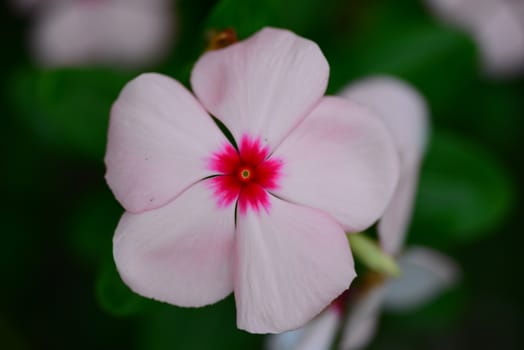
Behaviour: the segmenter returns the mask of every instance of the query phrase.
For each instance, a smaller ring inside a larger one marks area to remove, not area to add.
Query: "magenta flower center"
[[[225,145],[220,151],[213,154],[209,166],[211,170],[215,171],[219,174],[211,179],[212,189],[219,206],[227,206],[237,203],[240,213],[244,214],[249,208],[257,212],[262,208],[268,211],[270,207],[269,191],[277,189],[283,161],[269,157],[269,149],[261,145],[260,139],[244,136],[241,140],[238,151],[231,145]]]

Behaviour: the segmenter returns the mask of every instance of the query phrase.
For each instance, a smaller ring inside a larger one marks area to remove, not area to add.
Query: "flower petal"
[[[428,110],[424,97],[413,87],[401,80],[385,76],[377,76],[355,82],[341,92],[340,95],[369,108],[383,121],[393,137],[396,146],[400,154],[401,168],[418,162],[423,154],[427,143],[429,127]]]
[[[220,148],[227,141],[218,128],[190,93],[179,82],[158,74],[143,74],[126,85],[112,108],[105,161],[107,168],[106,179],[116,197],[128,212],[137,212],[157,208],[165,204],[194,182],[210,175],[211,171],[207,169],[209,160],[213,152]]]
[[[271,206],[269,213],[265,211],[254,212],[250,210],[237,218],[236,244],[236,256],[234,285],[237,308],[237,323],[239,328],[255,333],[272,333],[285,331],[302,326],[316,315],[348,287],[355,276],[351,252],[343,230],[332,218],[320,211],[292,204],[270,196]]]
[[[447,23],[459,26],[465,29],[471,29],[477,26],[488,18],[495,8],[497,7],[499,0],[426,0],[427,5],[432,12]]]
[[[62,1],[54,2],[45,7],[39,17],[33,32],[32,44],[34,53],[41,64],[48,66],[77,66],[93,64],[112,65],[120,68],[124,66],[133,67],[152,63],[165,52],[171,39],[173,23],[167,4],[162,5],[157,1],[147,3],[143,1],[139,2],[135,1],[108,1],[96,3],[81,1]]]
[[[40,65],[51,67],[64,66],[75,66],[86,64],[94,63],[93,52],[96,51],[96,39],[97,35],[88,35],[97,27],[92,23],[96,21],[96,15],[86,10],[82,4],[58,3],[43,9],[36,21],[31,34],[31,47],[32,53]]]
[[[524,2],[503,2],[497,5],[496,9],[484,21],[480,22],[473,32],[473,34],[479,45],[484,65],[488,74],[494,77],[505,78],[510,78],[524,70]]]
[[[329,307],[301,328],[279,334],[273,334],[268,337],[267,350],[329,350],[334,341],[339,324],[341,320],[341,316],[339,312],[331,307]]]
[[[375,112],[380,119],[384,122],[391,133],[400,156],[401,169],[399,182],[392,200],[379,223],[379,234],[381,245],[387,254],[394,255],[398,253],[403,243],[411,216],[413,202],[417,187],[419,166],[428,139],[428,113],[426,104],[423,97],[412,87],[403,81],[391,77],[381,76],[376,76],[352,84],[341,93],[341,95],[366,106]]]
[[[138,67],[154,63],[166,53],[173,40],[173,29],[174,25],[170,10],[166,5],[162,6],[158,1],[153,1],[153,4],[141,3],[131,4],[127,2],[119,2],[104,4],[104,9],[99,11],[99,21],[105,31],[99,37],[97,47],[100,63],[107,63],[119,66]]]
[[[364,349],[370,342],[375,334],[379,318],[385,291],[384,287],[381,285],[370,290],[364,295],[357,299],[351,308],[342,333],[340,349],[347,350],[351,350]]]
[[[392,256],[398,255],[402,249],[411,219],[414,201],[417,189],[418,181],[418,167],[413,167],[401,173],[400,179],[394,195],[387,208],[380,220],[378,226],[378,232],[381,248],[388,254]]]
[[[139,214],[125,213],[119,223],[113,241],[113,251],[118,270],[125,283],[135,292],[146,297],[182,306],[201,306],[216,302],[231,293],[233,287],[232,260],[234,241],[234,206],[219,208],[212,197],[209,180],[205,180],[192,186],[175,200],[164,207]]]
[[[316,44],[285,30],[266,28],[247,39],[223,49],[209,52],[202,56],[193,69],[191,81],[194,92],[209,112],[221,120],[229,128],[236,140],[247,134],[259,138],[274,147],[300,122],[315,105],[324,93],[327,85],[329,67],[325,58]]]
[[[320,209],[330,214],[342,224],[345,230],[354,231],[364,230],[381,216],[392,195],[398,179],[398,157],[391,137],[382,123],[367,110],[343,98],[326,97],[315,109],[284,141],[276,150],[273,156],[282,161],[280,188],[274,191],[276,195],[290,201]]]
[[[457,280],[459,276],[459,270],[456,264],[449,258],[435,251],[420,247],[415,247],[409,249],[399,260],[402,272],[401,277],[388,281],[385,297],[385,307],[391,310],[406,310],[413,309],[429,301],[440,293],[445,289],[453,285]]]

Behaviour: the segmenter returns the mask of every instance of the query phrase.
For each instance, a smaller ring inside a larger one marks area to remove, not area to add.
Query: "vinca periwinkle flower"
[[[106,157],[106,179],[115,196],[126,210],[116,230],[113,242],[114,259],[123,281],[140,295],[181,306],[195,307],[215,303],[234,291],[238,327],[256,333],[280,332],[302,326],[348,288],[355,275],[352,256],[345,233],[363,231],[380,217],[393,194],[398,178],[398,156],[386,127],[367,109],[340,97],[323,97],[327,85],[329,66],[317,44],[285,30],[266,28],[249,38],[222,49],[206,52],[193,67],[191,85],[196,98],[174,79],[158,74],[142,74],[125,87],[112,108]],[[211,116],[221,121],[232,135],[231,141],[221,131]]]

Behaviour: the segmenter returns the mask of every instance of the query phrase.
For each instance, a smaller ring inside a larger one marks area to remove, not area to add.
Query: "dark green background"
[[[420,1],[376,0],[257,0],[178,0],[175,7],[178,19],[178,38],[172,50],[160,65],[143,70],[166,73],[187,84],[192,64],[205,48],[208,29],[233,27],[241,39],[268,25],[287,28],[318,43],[332,67],[328,93],[335,93],[355,79],[378,73],[395,75],[412,83],[426,96],[431,110],[432,136],[424,165],[409,242],[436,248],[454,258],[464,271],[461,283],[429,305],[413,313],[399,315],[385,314],[371,349],[519,349],[523,347],[522,233],[522,207],[524,80],[520,77],[499,81],[486,78],[481,72],[477,47],[468,35],[443,25],[429,14]],[[146,300],[131,293],[119,279],[111,258],[111,236],[122,211],[104,182],[103,158],[109,107],[125,83],[142,71],[126,72],[96,67],[73,69],[43,70],[34,64],[26,49],[26,37],[32,18],[15,15],[3,2],[0,21],[1,31],[1,151],[0,336],[0,349],[260,349],[265,338],[236,330],[233,298],[199,309],[184,309]]]

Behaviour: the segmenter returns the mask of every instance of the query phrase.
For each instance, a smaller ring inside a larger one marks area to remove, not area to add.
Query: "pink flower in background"
[[[380,221],[378,227],[378,232],[381,245],[384,251],[393,256],[399,253],[405,237],[411,217],[412,209],[418,183],[419,170],[424,153],[429,128],[427,107],[423,97],[412,87],[403,81],[389,77],[378,76],[361,80],[352,84],[341,92],[340,95],[362,104],[373,110],[387,126],[393,136],[400,158],[400,174],[399,182],[392,200]]]
[[[387,279],[379,276],[375,276],[369,279],[372,283],[362,283],[359,291],[352,287],[348,294],[350,298],[340,300],[338,305],[332,304],[318,316],[302,328],[269,337],[266,348],[270,350],[330,350],[342,325],[340,342],[337,349],[344,350],[356,350],[365,349],[375,335],[382,310],[393,312],[411,311],[427,303],[455,284],[459,276],[459,269],[451,259],[435,251],[421,247],[410,247],[398,260],[402,273],[400,277]],[[341,304],[345,302],[349,303],[345,309]],[[346,311],[349,315],[344,319]]]
[[[378,225],[378,231],[382,249],[389,254],[399,257],[398,262],[402,272],[401,277],[389,279],[371,272],[358,287],[352,287],[348,293],[349,298],[341,299],[331,305],[303,328],[270,337],[267,344],[269,350],[330,350],[345,317],[345,311],[349,311],[349,315],[345,321],[339,348],[343,350],[363,349],[368,345],[375,333],[382,308],[393,310],[406,310],[413,309],[427,302],[454,283],[458,275],[458,269],[453,261],[438,253],[428,249],[415,247],[408,249],[405,253],[401,252],[409,222],[418,180],[418,174],[428,133],[428,123],[427,108],[423,98],[418,92],[406,83],[392,77],[372,77],[353,83],[339,94],[366,106],[375,112],[387,126],[393,136],[401,160],[400,179],[394,195]],[[350,303],[347,309],[340,304]]]
[[[521,73],[524,69],[524,1],[516,0],[426,0],[429,8],[438,16],[452,25],[462,28],[472,35],[479,47],[485,69],[490,76],[504,78]]]
[[[40,3],[34,18],[36,22],[31,31],[31,50],[37,62],[45,67],[53,67],[95,65],[111,66],[118,68],[133,68],[146,66],[155,63],[163,57],[173,42],[174,36],[174,23],[169,0],[53,0]]]
[[[243,41],[222,49],[206,53],[195,65],[190,79],[196,99],[178,82],[158,74],[142,74],[124,88],[112,109],[106,157],[106,179],[114,194],[126,210],[117,228],[114,239],[114,257],[121,276],[128,286],[141,295],[181,306],[201,306],[218,301],[234,291],[237,308],[237,323],[240,328],[257,333],[280,332],[302,326],[348,287],[355,275],[352,257],[344,231],[361,231],[378,219],[393,194],[398,175],[397,155],[387,130],[373,114],[346,99],[323,96],[327,84],[329,67],[317,45],[288,31],[268,28]],[[231,132],[236,144],[230,144],[208,113],[219,119]]]
[[[376,331],[382,310],[397,312],[411,311],[429,302],[447,289],[453,286],[459,278],[459,269],[455,262],[448,257],[428,248],[420,247],[410,247],[401,254],[398,260],[399,265],[402,272],[400,277],[387,279],[375,284],[357,299],[349,310],[349,316],[342,331],[340,349],[349,350],[364,349],[371,341]]]

